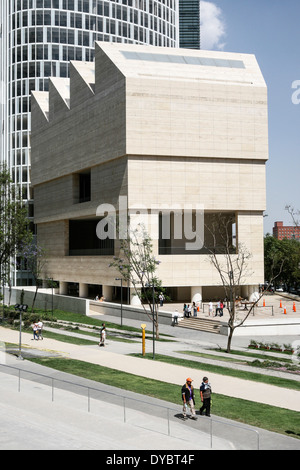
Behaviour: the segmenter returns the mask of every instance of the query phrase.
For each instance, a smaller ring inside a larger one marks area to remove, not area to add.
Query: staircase
[[[196,330],[202,331],[219,334],[220,330],[221,322],[217,320],[207,319],[206,318],[190,317],[188,318],[184,317],[183,319],[179,321],[178,326],[178,327]]]

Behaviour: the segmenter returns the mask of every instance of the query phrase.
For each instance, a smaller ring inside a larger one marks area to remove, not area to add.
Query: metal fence
[[[198,447],[199,443],[206,449],[227,449],[250,450],[259,450],[260,440],[259,433],[255,430],[245,426],[230,422],[222,418],[199,416],[198,421],[188,420],[183,422],[181,406],[174,408],[115,393],[109,390],[76,383],[62,379],[22,369],[4,364],[0,364],[0,372],[15,376],[16,378],[18,392],[33,390],[32,383],[38,383],[41,387],[38,391],[49,395],[49,399],[53,402],[57,400],[68,407],[74,406],[93,414],[98,414],[102,416],[106,413],[112,418],[147,430],[171,437],[189,441]],[[191,441],[190,431],[193,436]]]

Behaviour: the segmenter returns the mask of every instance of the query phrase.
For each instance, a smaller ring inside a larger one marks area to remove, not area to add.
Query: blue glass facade
[[[179,0],[179,44],[181,48],[196,49],[200,49],[201,46],[200,41],[200,0]]]

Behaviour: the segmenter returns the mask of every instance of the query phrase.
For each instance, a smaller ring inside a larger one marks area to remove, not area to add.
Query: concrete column
[[[79,283],[79,297],[86,298],[88,297],[88,285],[84,283]]]
[[[106,302],[107,301],[111,301],[112,299],[113,288],[114,287],[110,286],[103,285],[102,288],[102,294]]]
[[[198,303],[201,308],[202,304],[202,286],[192,286],[191,289],[191,303],[195,302],[197,306]]]
[[[141,304],[140,298],[139,297],[136,293],[135,289],[131,288],[130,291],[130,304],[133,305],[140,306]]]
[[[66,282],[60,281],[59,284],[59,294],[62,295],[67,295],[68,291],[68,283]]]

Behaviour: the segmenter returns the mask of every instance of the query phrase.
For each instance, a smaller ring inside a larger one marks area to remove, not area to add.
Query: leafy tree
[[[34,277],[36,289],[35,292],[31,309],[32,313],[34,308],[34,307],[41,277],[41,275],[44,269],[46,262],[45,250],[34,241],[25,241],[20,248],[19,254],[21,258],[26,261],[27,269],[29,269],[33,276]]]
[[[266,279],[271,279],[277,271],[279,274],[276,279],[277,283],[285,284],[289,287],[300,283],[300,242],[295,239],[287,239],[279,240],[268,234],[264,238],[264,249],[265,251],[264,258]]]
[[[0,216],[0,275],[1,283],[8,281],[9,271],[9,267],[12,259],[17,255],[20,248],[23,243],[32,239],[32,235],[28,228],[27,209],[22,200],[19,187],[12,184],[12,182],[9,171],[5,165],[0,165],[0,203],[1,207]]]

